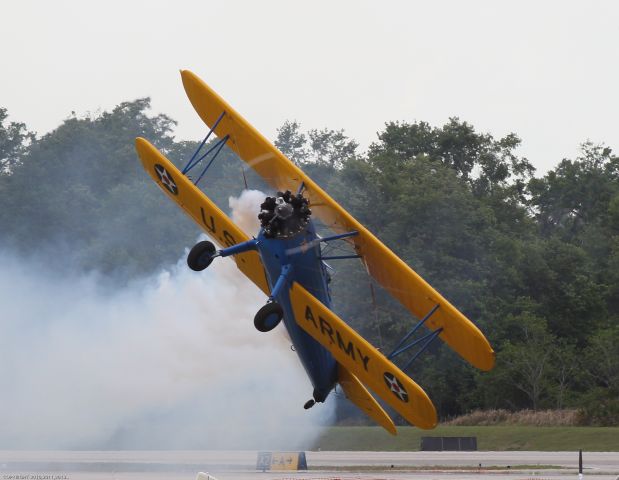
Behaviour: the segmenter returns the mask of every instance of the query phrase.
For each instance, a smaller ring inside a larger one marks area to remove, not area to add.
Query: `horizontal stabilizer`
[[[290,296],[296,323],[333,354],[335,359],[388,404],[410,423],[424,429],[434,428],[437,423],[437,414],[434,406],[424,390],[348,325],[298,283],[294,282],[290,291]]]
[[[197,187],[170,162],[167,158],[145,139],[140,137],[136,139],[136,149],[144,168],[162,190],[186,212],[207,234],[220,248],[230,247],[239,243],[249,240],[248,236]],[[238,268],[268,296],[270,291],[263,265],[257,251],[251,251],[233,256]]]

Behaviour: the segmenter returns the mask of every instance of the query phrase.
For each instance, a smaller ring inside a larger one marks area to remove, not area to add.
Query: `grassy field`
[[[398,427],[398,436],[392,436],[379,427],[332,427],[316,442],[315,449],[328,450],[373,451],[410,451],[419,450],[421,436],[477,436],[478,450],[493,451],[511,450],[566,451],[582,449],[586,451],[619,451],[619,427],[543,427],[521,426],[440,426],[430,432],[411,427]]]

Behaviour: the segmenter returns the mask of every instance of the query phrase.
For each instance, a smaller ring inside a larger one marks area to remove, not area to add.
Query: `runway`
[[[95,480],[112,478],[118,480],[177,480],[193,480],[199,471],[208,472],[219,480],[335,480],[379,480],[470,479],[483,476],[495,479],[556,479],[577,478],[578,452],[326,452],[306,452],[309,472],[256,472],[257,452],[253,451],[0,451],[0,480]],[[583,452],[584,477],[599,480],[616,480],[619,475],[619,452]]]

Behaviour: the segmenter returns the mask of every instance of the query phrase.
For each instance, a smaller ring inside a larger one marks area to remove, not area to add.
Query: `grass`
[[[349,451],[419,451],[422,436],[476,436],[478,450],[491,451],[519,450],[524,451],[576,451],[580,449],[587,451],[619,451],[619,427],[551,427],[517,426],[440,426],[429,432],[412,427],[398,427],[398,435],[393,437],[380,427],[354,426],[346,427],[330,427],[317,441],[313,449]]]

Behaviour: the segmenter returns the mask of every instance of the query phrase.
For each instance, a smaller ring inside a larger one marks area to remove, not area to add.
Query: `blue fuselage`
[[[331,308],[331,301],[328,284],[329,278],[326,266],[320,257],[321,253],[320,244],[313,224],[310,220],[306,229],[290,238],[266,238],[262,230],[257,237],[257,248],[265,268],[269,284],[272,290],[284,268],[288,264],[291,270],[287,278],[287,283],[273,299],[281,305],[284,313],[283,321],[298,355],[314,387],[314,397],[316,401],[324,401],[337,382],[337,364],[330,352],[323,347],[300,327],[295,320],[289,295],[289,288],[293,281],[299,283],[326,306]]]

